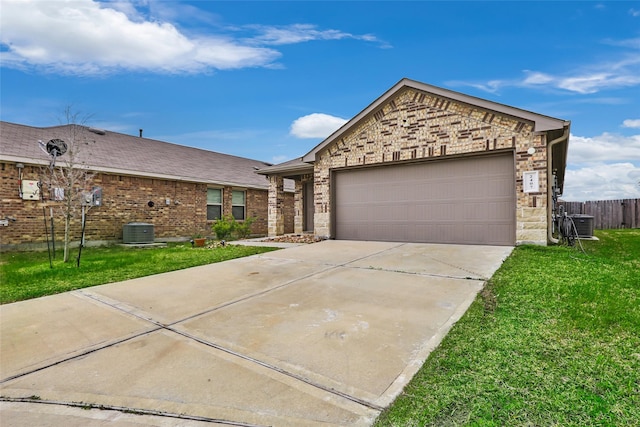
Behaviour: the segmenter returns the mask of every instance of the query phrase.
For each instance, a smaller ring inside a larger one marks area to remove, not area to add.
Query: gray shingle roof
[[[268,189],[268,178],[254,172],[271,164],[264,162],[165,142],[108,131],[100,131],[86,126],[68,125],[40,128],[0,121],[0,159],[26,163],[49,164],[50,157],[39,147],[38,140],[47,141],[58,138],[68,142],[75,126],[79,135],[75,140],[83,142],[78,150],[78,163],[83,163],[97,171],[204,183],[229,185],[241,187],[264,189]],[[59,161],[65,161],[65,154]]]

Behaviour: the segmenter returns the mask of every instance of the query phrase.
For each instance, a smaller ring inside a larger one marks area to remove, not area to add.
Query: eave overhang
[[[286,178],[313,173],[314,167],[312,163],[303,162],[301,158],[297,158],[283,163],[259,169],[256,173],[269,176],[281,176]]]
[[[263,186],[249,185],[245,183],[217,180],[210,180],[194,177],[184,176],[138,171],[116,168],[80,165],[75,166],[79,169],[84,169],[96,173],[102,173],[116,175],[131,176],[182,182],[198,183],[217,186],[223,186],[248,189],[264,190],[268,190],[268,183]],[[44,167],[49,167],[50,164],[48,160],[35,159],[31,158],[7,155],[1,155],[0,160],[8,162],[21,163]],[[60,166],[63,161],[59,160],[56,166]]]

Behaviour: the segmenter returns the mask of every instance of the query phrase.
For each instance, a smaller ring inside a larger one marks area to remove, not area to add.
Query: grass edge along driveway
[[[560,246],[522,246],[515,249],[460,321],[456,324],[397,399],[377,420],[375,426],[443,426],[463,425],[486,426],[628,426],[640,424],[640,229],[596,231],[599,242],[583,242],[586,254],[577,249]]]
[[[0,303],[4,304],[73,290],[103,284],[110,283],[233,259],[276,250],[277,248],[234,245],[211,248],[192,248],[189,243],[177,243],[164,248],[124,248],[119,246],[88,248],[83,250],[80,268],[76,266],[76,259],[72,257],[69,263],[63,263],[61,251],[56,257],[51,269],[47,252],[9,252],[1,254],[0,273]]]

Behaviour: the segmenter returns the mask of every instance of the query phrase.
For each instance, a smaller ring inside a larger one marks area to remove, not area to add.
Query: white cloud
[[[374,35],[355,35],[336,30],[320,30],[313,26],[300,24],[283,27],[251,26],[219,30],[217,34],[186,34],[167,19],[179,19],[163,5],[152,2],[125,0],[103,3],[93,0],[67,0],[49,1],[27,0],[2,0],[0,44],[0,59],[5,67],[82,75],[101,74],[122,71],[147,71],[165,73],[194,73],[250,67],[278,67],[275,61],[283,55],[269,46],[303,42],[311,40],[330,40],[353,39],[378,42]],[[238,31],[258,31],[255,37],[236,38],[228,35]],[[197,16],[195,8],[182,5],[175,5],[180,11],[190,17]],[[210,14],[198,19],[203,22],[214,22],[217,18]],[[210,32],[214,25],[209,25],[206,30]]]
[[[544,73],[538,72],[527,71],[524,71],[527,75],[523,82],[525,85],[546,84],[550,83],[554,81],[554,77]]]
[[[375,36],[370,34],[360,35],[356,35],[332,29],[326,30],[318,30],[316,25],[306,24],[295,24],[279,27],[256,25],[247,27],[258,31],[260,34],[252,39],[253,43],[258,43],[270,45],[280,45],[298,43],[316,40],[332,40],[353,39],[371,42],[379,42]]]
[[[566,73],[552,74],[539,71],[523,70],[524,76],[511,79],[494,79],[487,82],[472,82],[452,81],[446,83],[452,86],[469,86],[493,93],[504,87],[553,88],[583,94],[592,94],[608,89],[616,89],[635,86],[640,84],[640,38],[619,40],[606,40],[601,43],[625,49],[625,51],[612,54],[611,60],[577,67]]]
[[[290,158],[284,155],[276,155],[271,158],[271,163],[276,164],[277,164],[290,160]]]
[[[640,10],[637,10],[633,8],[629,10],[629,14],[630,14],[634,17],[640,17]]]
[[[627,119],[623,121],[623,127],[630,128],[640,128],[640,119]]]
[[[569,201],[610,200],[617,199],[640,198],[640,167],[638,163],[625,162],[608,164],[600,163],[579,168],[566,170],[564,192],[561,199]]]
[[[151,70],[171,73],[182,72],[196,72],[212,69],[227,69],[257,66],[267,66],[280,56],[279,52],[266,48],[242,45],[232,40],[221,37],[188,38],[170,23],[150,21],[134,21],[130,17],[133,12],[123,13],[125,3],[118,4],[118,9],[104,7],[92,0],[59,1],[55,2],[4,0],[2,6],[2,44],[8,48],[2,54],[3,65],[23,68],[32,66],[53,71],[75,74],[92,74],[120,70],[145,71]]]
[[[314,113],[296,119],[292,124],[290,130],[290,134],[299,138],[325,138],[338,129],[348,121],[341,118],[320,113]]]
[[[636,74],[640,71],[637,66],[637,62],[626,59],[613,63],[600,65],[591,70],[584,70],[571,75],[559,75],[555,76],[539,72],[528,72],[524,79],[507,84],[514,86],[528,87],[547,86],[565,90],[582,94],[589,94],[596,93],[602,90],[620,88],[634,86],[640,83],[640,75]],[[608,71],[600,71],[601,68]]]
[[[569,143],[568,162],[573,163],[605,162],[628,161],[640,161],[640,135],[624,136],[607,132],[595,137],[584,137],[572,135],[570,137]]]
[[[624,136],[608,133],[593,137],[584,137],[571,135],[569,143],[568,163],[565,178],[564,192],[562,199],[570,201],[605,200],[615,199],[636,198],[640,197],[640,135]]]

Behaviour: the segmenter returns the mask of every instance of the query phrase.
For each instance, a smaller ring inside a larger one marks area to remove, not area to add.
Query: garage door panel
[[[335,236],[339,239],[449,243],[511,245],[515,243],[515,183],[512,153],[506,155],[366,168],[336,172],[334,179]]]

